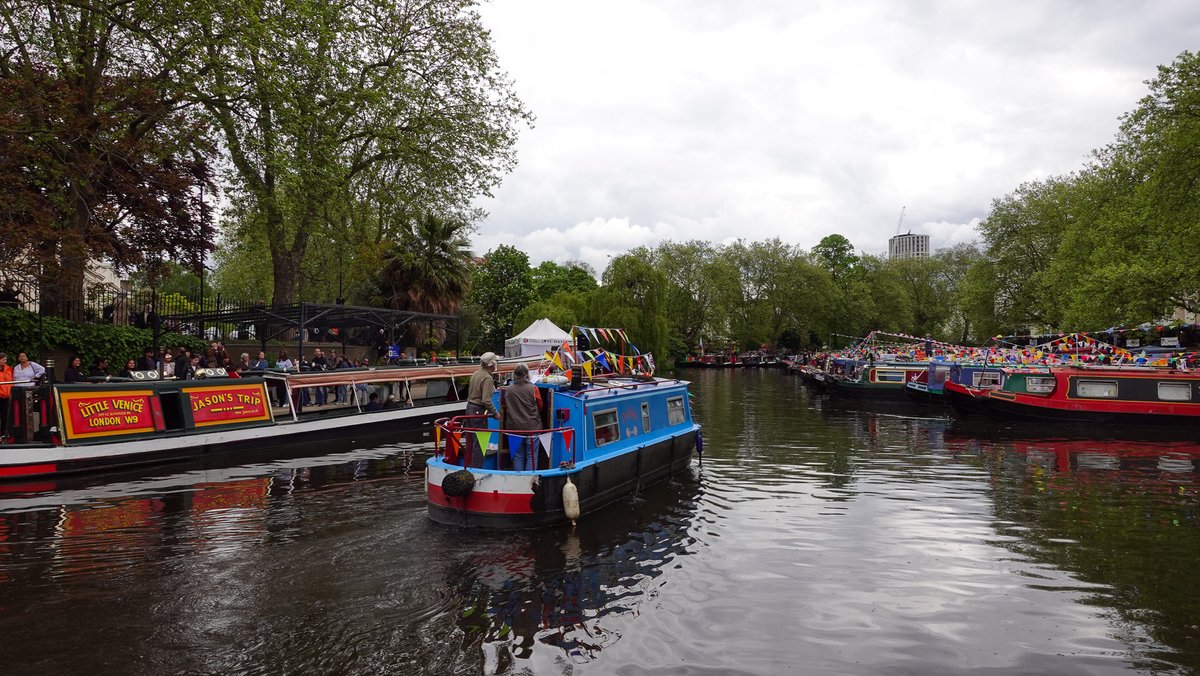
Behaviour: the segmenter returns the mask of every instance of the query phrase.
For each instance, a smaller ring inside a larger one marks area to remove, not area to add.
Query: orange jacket
[[[14,378],[14,372],[12,367],[8,365],[0,366],[0,383],[11,383]],[[11,384],[0,384],[0,399],[6,399],[10,397],[11,389]]]

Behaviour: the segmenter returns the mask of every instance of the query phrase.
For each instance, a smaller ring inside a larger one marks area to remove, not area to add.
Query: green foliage
[[[129,359],[139,357],[147,347],[153,346],[153,331],[126,326],[79,324],[55,317],[40,317],[36,314],[20,309],[0,308],[0,348],[13,354],[23,351],[36,358],[42,358],[42,347],[57,347],[83,356],[86,363],[91,363],[100,357],[107,357],[112,364],[120,364]],[[168,333],[160,336],[160,345],[167,347],[187,346],[194,350],[202,350],[207,346],[204,340],[190,336]]]
[[[474,307],[479,315],[478,345],[482,348],[495,351],[502,350],[505,340],[524,327],[515,327],[517,315],[534,301],[533,277],[527,254],[511,246],[503,245],[487,253],[482,264],[476,267],[466,303]]]
[[[648,261],[647,256],[630,253],[613,258],[602,277],[602,287],[589,297],[591,317],[595,324],[602,327],[622,328],[642,353],[650,352],[666,364],[668,353],[668,325],[665,314],[666,296],[666,277]]]
[[[819,265],[829,272],[835,281],[842,280],[858,262],[858,258],[854,253],[854,248],[848,239],[839,234],[832,234],[825,237],[813,248],[812,253]]]
[[[561,265],[547,260],[532,270],[532,275],[535,297],[545,299],[558,292],[589,292],[598,288],[594,271],[588,264],[577,261]]]
[[[270,261],[273,303],[293,303],[307,272],[328,279],[322,272],[353,267],[307,267],[311,245],[330,243],[334,253],[378,252],[380,242],[400,240],[396,233],[421,212],[470,214],[472,200],[494,188],[515,163],[514,147],[518,128],[531,120],[500,67],[473,2],[438,0],[419,4],[366,0],[356,3],[221,4],[213,13],[199,15],[191,29],[205,45],[205,73],[195,84],[195,95],[221,130],[236,182],[233,190],[239,229],[256,229],[262,236],[251,240],[261,261]]]

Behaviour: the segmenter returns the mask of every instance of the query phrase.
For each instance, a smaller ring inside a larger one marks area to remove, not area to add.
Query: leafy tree
[[[1055,327],[1061,323],[1061,285],[1054,282],[1049,269],[1063,235],[1076,225],[1070,198],[1074,177],[1068,176],[1024,183],[1011,194],[993,201],[991,212],[979,226],[988,248],[988,255],[995,263],[994,271],[997,283],[997,316],[1003,324],[1015,327],[1032,323]]]
[[[107,259],[120,268],[173,259],[197,267],[211,244],[211,224],[199,200],[200,188],[210,185],[209,165],[215,151],[206,136],[207,126],[180,99],[180,84],[188,79],[189,38],[177,29],[187,5],[179,2],[95,4],[58,1],[24,2],[10,0],[3,5],[0,26],[0,172],[5,188],[0,193],[0,223],[11,251],[9,260],[40,280],[42,311],[82,319],[84,271],[91,260]]]
[[[666,314],[672,335],[678,337],[681,354],[672,355],[679,358],[698,346],[706,336],[710,342],[718,335],[728,335],[727,315],[722,311],[722,300],[738,295],[739,283],[737,270],[720,255],[720,249],[707,242],[694,240],[683,243],[666,241],[648,253],[649,259],[665,276],[667,281]]]
[[[945,302],[949,315],[946,320],[944,337],[952,341],[964,344],[970,343],[972,339],[973,316],[969,309],[970,304],[967,300],[967,278],[972,268],[984,261],[983,254],[974,243],[962,243],[955,246],[938,250],[932,258],[937,264],[935,271],[937,282],[942,288],[945,294]]]
[[[337,216],[326,206],[333,202],[366,199],[402,222],[418,211],[461,212],[476,195],[486,194],[513,165],[517,124],[530,120],[502,73],[473,3],[462,0],[366,0],[362,2],[307,3],[288,0],[281,3],[226,4],[194,26],[206,44],[206,76],[195,93],[220,128],[237,180],[236,190],[253,210],[246,224],[263,229],[272,265],[274,303],[285,304],[295,300],[301,267],[312,241]]]
[[[603,275],[601,288],[590,296],[591,312],[595,324],[605,327],[623,328],[641,353],[651,352],[657,360],[665,360],[668,354],[668,327],[665,311],[667,285],[665,275],[649,262],[646,252],[636,250],[613,258]],[[606,346],[617,350],[621,346]]]
[[[830,273],[835,281],[842,280],[858,262],[858,257],[854,253],[854,248],[847,238],[839,234],[832,234],[825,237],[813,248],[812,252],[818,263]]]
[[[555,293],[560,292],[589,292],[598,288],[595,272],[587,263],[580,261],[572,261],[562,265],[549,261],[545,261],[532,270],[532,276],[535,296],[539,298],[548,298]]]
[[[1075,182],[1072,207],[1079,213],[1078,226],[1067,231],[1052,267],[1064,301],[1064,324],[1080,329],[1123,323],[1130,324],[1165,316],[1174,308],[1200,309],[1200,272],[1195,263],[1200,250],[1200,121],[1195,113],[1200,107],[1200,55],[1183,51],[1170,66],[1160,66],[1157,78],[1148,82],[1150,93],[1124,118],[1115,142],[1095,154],[1094,164]]]
[[[467,303],[474,308],[480,319],[478,344],[484,349],[500,351],[506,339],[514,335],[515,318],[534,301],[533,278],[527,254],[511,246],[502,245],[486,254],[482,263],[475,268]]]

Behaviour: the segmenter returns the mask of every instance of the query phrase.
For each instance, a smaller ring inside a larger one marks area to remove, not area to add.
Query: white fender
[[[562,492],[562,499],[565,515],[571,520],[573,526],[580,515],[580,508],[577,488],[568,476]]]

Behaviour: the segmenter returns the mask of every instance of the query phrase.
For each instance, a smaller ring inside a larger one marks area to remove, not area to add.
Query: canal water
[[[0,485],[0,626],[0,672],[7,674],[313,673],[410,674],[686,674],[1021,674],[1194,673],[1200,670],[1200,592],[1199,445],[1174,440],[1118,441],[1034,428],[962,428],[939,412],[837,406],[781,371],[692,371],[695,416],[704,426],[704,458],[688,474],[585,518],[577,527],[513,533],[466,531],[434,524],[425,515],[422,469],[429,441],[417,438],[370,446],[351,440],[300,457],[235,466],[178,467],[60,487]]]

